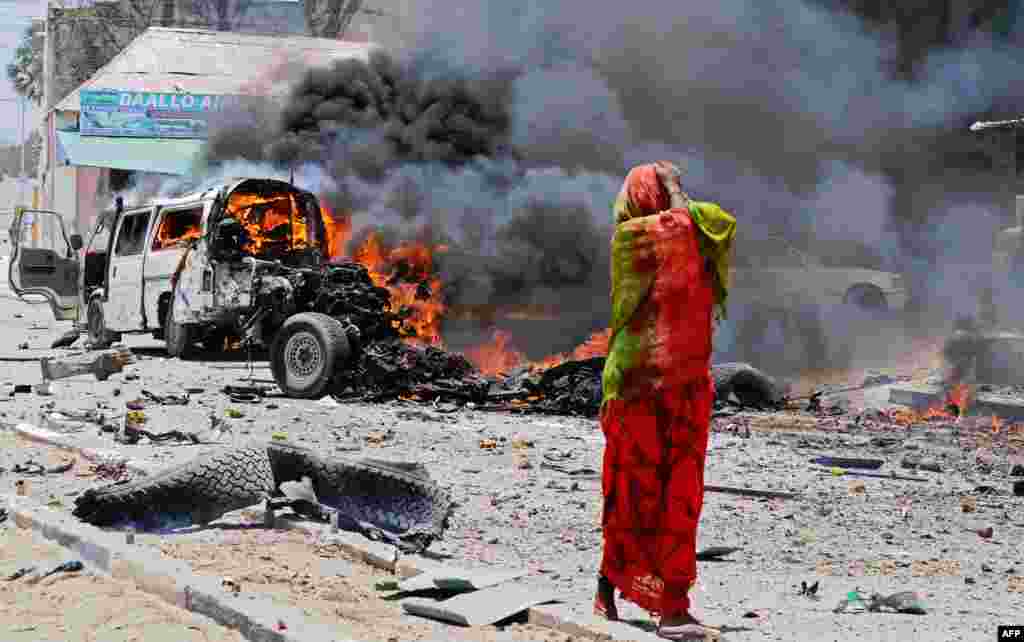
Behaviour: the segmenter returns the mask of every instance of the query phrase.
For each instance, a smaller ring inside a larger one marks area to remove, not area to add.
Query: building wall
[[[84,234],[93,227],[100,211],[99,191],[105,176],[110,170],[94,167],[79,167],[76,173],[76,224],[78,233]]]

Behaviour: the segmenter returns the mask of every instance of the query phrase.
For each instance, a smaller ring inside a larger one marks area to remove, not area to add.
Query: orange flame
[[[507,332],[496,329],[491,342],[466,351],[465,355],[482,374],[491,376],[505,373],[512,369],[517,367],[525,361],[525,356],[514,348],[511,341],[511,337]]]
[[[234,193],[229,199],[226,209],[228,215],[239,221],[248,233],[249,242],[243,249],[247,252],[258,254],[271,249],[296,250],[308,247],[309,241],[307,222],[293,195],[284,193],[266,197],[254,194]]]
[[[174,213],[169,214],[162,220],[155,236],[153,250],[157,251],[181,246],[187,242],[199,238],[201,234],[201,215],[188,216],[188,212],[182,212],[179,216]]]
[[[969,402],[972,396],[972,389],[966,384],[962,383],[958,383],[953,385],[947,396],[947,404],[956,408],[958,416],[962,416],[966,414],[969,406]]]
[[[905,426],[911,424],[933,420],[955,420],[966,415],[970,402],[973,397],[973,389],[967,384],[959,383],[952,386],[947,394],[944,402],[937,403],[923,411],[896,409],[890,411],[889,416],[894,423]]]
[[[607,355],[610,337],[610,329],[592,333],[587,341],[575,348],[572,352],[553,355],[537,361],[530,361],[514,347],[510,334],[501,330],[495,330],[490,343],[466,351],[466,356],[484,375],[495,375],[507,372],[516,367],[525,366],[533,370],[543,370],[551,368],[570,360],[583,360]]]
[[[446,251],[446,246],[432,246],[417,242],[404,242],[393,248],[385,248],[377,235],[372,232],[354,254],[353,259],[366,267],[374,284],[389,291],[392,309],[396,311],[406,310],[409,314],[403,323],[416,334],[408,339],[440,347],[442,343],[440,328],[445,309],[441,294],[441,280],[434,274],[433,257],[435,252]]]
[[[441,323],[449,311],[441,297],[442,280],[434,273],[434,256],[449,249],[444,245],[434,245],[426,240],[403,242],[394,247],[386,247],[377,233],[371,233],[349,256],[348,245],[353,235],[352,218],[348,213],[337,213],[321,201],[321,212],[326,234],[325,247],[330,260],[350,258],[366,267],[374,284],[389,291],[392,309],[396,311],[406,310],[409,314],[403,323],[416,334],[405,339],[442,347]],[[571,359],[579,360],[606,355],[611,331],[597,332],[570,353],[553,355],[537,362],[531,362],[515,348],[509,333],[497,329],[489,342],[465,351],[467,357],[483,375],[499,375],[524,364],[534,370],[549,368]],[[555,318],[549,310],[531,309],[525,316],[540,318],[546,317]]]
[[[992,415],[991,420],[991,428],[993,434],[998,435],[1002,430],[1005,424],[1002,420],[995,415]]]
[[[321,202],[321,215],[326,233],[325,246],[327,254],[330,260],[345,258],[347,253],[347,245],[351,238],[352,232],[352,223],[350,215],[335,212]]]

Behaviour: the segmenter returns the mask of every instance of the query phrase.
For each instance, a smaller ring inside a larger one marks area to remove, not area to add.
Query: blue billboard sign
[[[238,104],[241,98],[236,96],[127,91],[122,90],[80,90],[79,132],[84,136],[207,139],[210,117]]]

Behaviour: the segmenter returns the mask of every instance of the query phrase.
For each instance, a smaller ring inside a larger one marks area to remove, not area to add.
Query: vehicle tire
[[[290,397],[311,399],[321,397],[330,383],[337,365],[346,362],[350,355],[350,347],[342,325],[337,319],[321,313],[301,313],[289,317],[279,329],[271,347],[270,364],[275,380],[284,393]]]
[[[876,286],[869,284],[858,284],[851,287],[844,295],[843,304],[852,305],[861,310],[868,311],[883,311],[888,309],[888,302],[883,291]]]
[[[88,340],[93,349],[107,349],[116,339],[116,335],[106,330],[102,301],[98,296],[89,301],[87,309],[87,330]]]
[[[194,348],[196,329],[195,324],[178,323],[173,320],[174,303],[178,288],[173,289],[171,300],[167,307],[164,331],[164,338],[169,356],[185,359],[190,356]]]
[[[95,526],[114,526],[128,523],[141,525],[145,528],[166,528],[209,523],[227,512],[259,503],[264,497],[273,495],[276,487],[267,449],[265,444],[219,450],[201,455],[187,463],[135,480],[88,489],[76,499],[73,515]]]

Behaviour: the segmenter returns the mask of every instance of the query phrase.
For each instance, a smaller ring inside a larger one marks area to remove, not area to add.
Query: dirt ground
[[[57,574],[35,582],[29,576],[13,581],[2,581],[20,568],[31,565],[47,570],[73,558],[66,549],[40,539],[29,531],[8,526],[0,528],[0,638],[6,642],[239,642],[244,639],[236,632],[227,630],[211,621],[165,603],[124,583],[87,571]]]
[[[328,540],[297,531],[250,529],[202,533],[169,539],[144,534],[136,541],[157,547],[167,556],[189,562],[196,572],[223,578],[227,577],[240,585],[240,593],[257,592],[271,596],[275,601],[304,609],[308,618],[329,625],[342,621],[353,638],[363,640],[449,640],[467,642],[496,642],[565,641],[573,638],[525,624],[503,623],[502,631],[495,627],[453,627],[405,614],[398,599],[388,599],[396,592],[376,590],[377,583],[397,580],[392,574],[346,558],[339,547]],[[261,516],[249,515],[249,522],[258,521]]]
[[[954,425],[940,421],[896,425],[876,410],[889,408],[885,386],[850,394],[826,396],[825,405],[836,412],[746,413],[714,419],[705,483],[799,493],[798,500],[769,500],[708,492],[702,517],[698,546],[737,546],[742,549],[724,562],[702,562],[693,597],[697,616],[726,628],[729,640],[990,640],[997,625],[1018,622],[1024,609],[1024,562],[1018,545],[1024,535],[1024,498],[1012,496],[1008,466],[1020,460],[1019,448],[1005,431],[993,436],[984,417]],[[128,340],[141,361],[131,371],[100,383],[83,376],[58,382],[54,396],[18,395],[0,405],[0,421],[37,423],[47,403],[58,409],[102,408],[123,413],[124,401],[141,397],[141,391],[181,394],[186,386],[201,388],[186,407],[146,407],[149,430],[206,430],[212,414],[224,420],[230,407],[245,416],[228,420],[233,433],[208,436],[218,443],[189,446],[149,444],[122,447],[90,425],[70,433],[81,445],[112,449],[161,468],[244,439],[268,439],[275,433],[325,453],[419,461],[452,492],[459,505],[446,538],[430,550],[458,566],[527,569],[526,583],[556,590],[576,613],[588,614],[601,552],[599,470],[604,439],[592,419],[478,411],[464,407],[442,414],[426,403],[351,404],[275,399],[260,405],[232,405],[219,389],[244,378],[247,365],[235,357],[185,362],[163,358],[159,343],[141,337]],[[282,540],[281,546],[298,556],[285,569],[264,570],[260,532],[227,528],[166,537],[156,544],[207,567],[205,572],[244,576],[246,591],[264,587],[286,602],[307,604],[313,616],[361,628],[361,618],[384,617],[403,635],[439,637],[433,626],[404,619],[395,603],[353,605],[333,589],[360,597],[373,594],[377,573],[357,567],[347,578],[323,577],[315,542]],[[0,356],[39,357],[61,329],[43,308],[11,305],[0,310]],[[867,592],[917,591],[927,606],[928,615],[884,613],[834,614],[831,609],[855,587]],[[30,479],[30,492],[37,501],[69,510],[77,493],[101,480],[81,461],[71,471]],[[881,458],[882,471],[920,477],[920,481],[837,475],[810,462],[821,455]],[[908,343],[890,358],[885,374],[921,380],[934,368],[935,357]],[[0,468],[9,469],[28,458],[61,457],[8,436],[0,446]],[[38,363],[6,362],[0,383],[38,383]],[[859,384],[863,372],[821,373],[813,384]],[[908,471],[900,466],[906,457],[933,459],[942,472]],[[638,640],[651,618],[625,604],[623,616],[636,622]],[[798,595],[800,582],[821,582],[816,600]],[[974,497],[975,510],[964,513],[961,498]],[[271,379],[265,363],[258,363],[256,378]],[[7,489],[16,477],[8,472],[0,480]],[[29,350],[17,350],[19,341],[29,341]],[[991,538],[975,532],[992,526]]]

